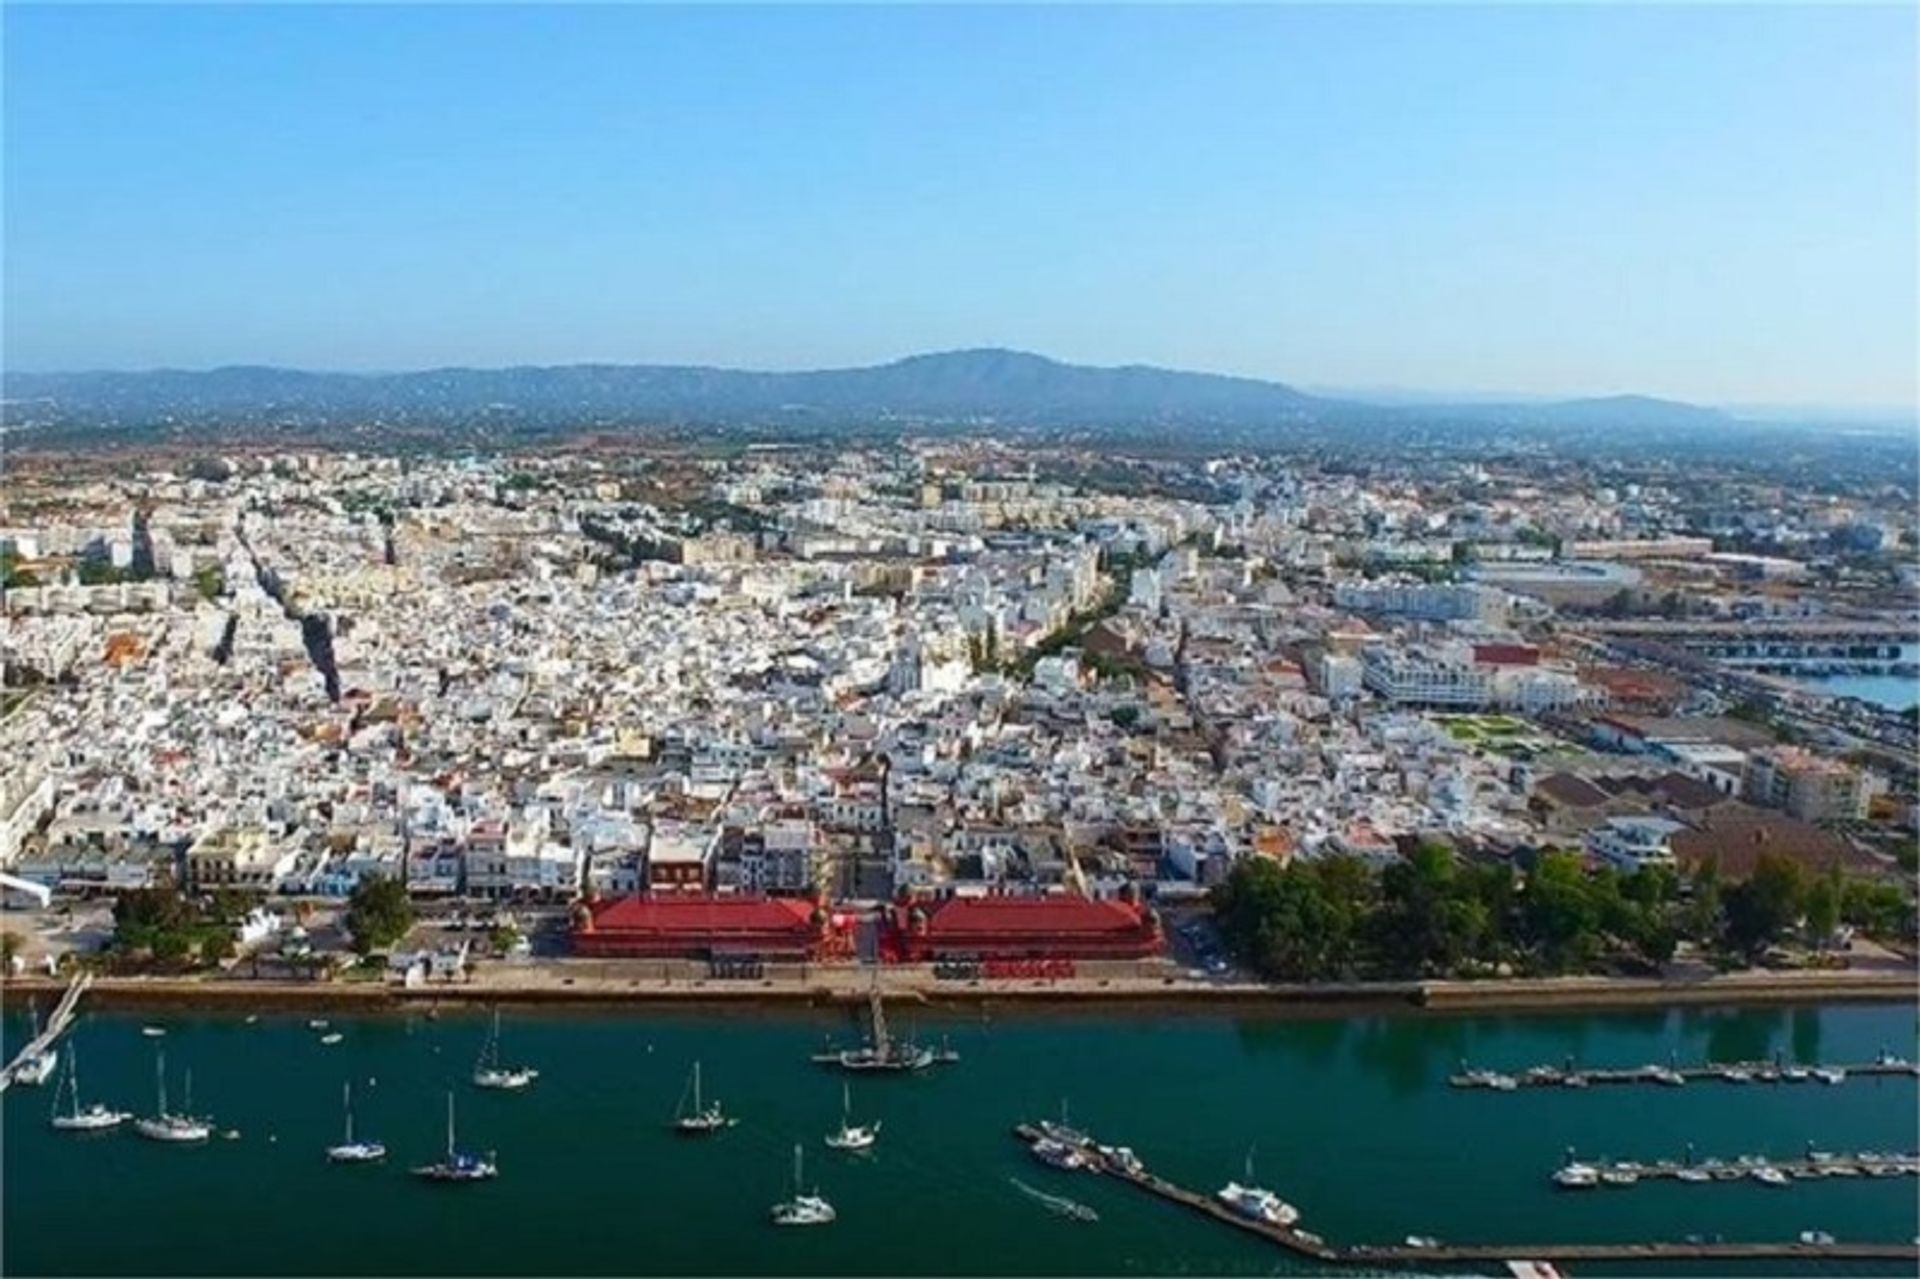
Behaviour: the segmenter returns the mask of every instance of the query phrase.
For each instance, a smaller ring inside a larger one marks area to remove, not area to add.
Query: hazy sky
[[[5,358],[18,369],[269,363],[350,369],[615,359],[783,367],[868,363],[935,348],[1001,344],[1094,363],[1148,362],[1329,384],[1587,394],[1630,390],[1719,402],[1912,403],[1916,390],[1916,26],[1912,8],[1051,8],[30,7],[5,5]]]

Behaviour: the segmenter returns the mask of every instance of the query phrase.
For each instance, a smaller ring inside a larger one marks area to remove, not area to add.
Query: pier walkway
[[[1365,1265],[1400,1262],[1611,1261],[1748,1261],[1781,1259],[1920,1261],[1920,1244],[1859,1242],[1665,1242],[1554,1244],[1449,1243],[1435,1240],[1393,1245],[1333,1245],[1311,1231],[1247,1217],[1231,1210],[1212,1196],[1193,1191],[1152,1174],[1135,1160],[1130,1164],[1107,1154],[1115,1149],[1084,1137],[1078,1148],[1082,1171],[1113,1178],[1229,1226],[1261,1237],[1296,1254],[1327,1263]],[[1038,1126],[1022,1123],[1013,1133],[1030,1147],[1047,1136]]]
[[[75,975],[41,1032],[20,1050],[10,1062],[0,1069],[0,1092],[5,1091],[12,1083],[16,1072],[26,1063],[46,1052],[71,1025],[80,1000],[92,982],[91,974]]]
[[[1463,1070],[1449,1077],[1451,1087],[1509,1092],[1524,1088],[1556,1087],[1577,1089],[1592,1086],[1647,1084],[1679,1086],[1696,1081],[1715,1081],[1736,1085],[1817,1083],[1836,1086],[1850,1079],[1890,1077],[1920,1079],[1920,1065],[1885,1053],[1877,1061],[1859,1064],[1810,1066],[1777,1062],[1718,1063],[1687,1067],[1650,1065],[1628,1068],[1592,1068],[1536,1066],[1516,1074],[1483,1069]]]

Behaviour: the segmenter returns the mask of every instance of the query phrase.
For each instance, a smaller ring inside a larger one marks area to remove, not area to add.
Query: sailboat
[[[506,1090],[519,1090],[528,1087],[537,1079],[539,1071],[528,1067],[512,1068],[501,1066],[499,1060],[500,1018],[496,1007],[491,1031],[482,1049],[472,1077],[473,1083],[478,1087]]]
[[[49,1046],[19,1062],[11,1076],[13,1082],[35,1086],[43,1084],[52,1076],[58,1064],[59,1056],[57,1048]],[[31,1032],[29,1043],[40,1038],[41,1030],[38,1015],[37,1004],[30,1004]]]
[[[328,1147],[326,1156],[331,1162],[348,1163],[375,1162],[384,1159],[387,1153],[385,1145],[376,1141],[355,1141],[353,1133],[353,1116],[351,1100],[351,1085],[349,1081],[343,1087],[343,1104],[345,1115],[345,1130],[343,1143]]]
[[[702,1101],[700,1064],[697,1060],[693,1066],[690,1082],[691,1108],[686,1107],[687,1093],[683,1091],[680,1109],[676,1111],[673,1126],[676,1132],[685,1135],[709,1135],[733,1125],[736,1121],[724,1115],[721,1105],[717,1100],[703,1107]]]
[[[1217,1193],[1217,1198],[1228,1207],[1240,1215],[1255,1221],[1282,1227],[1290,1226],[1299,1219],[1299,1211],[1271,1191],[1253,1185],[1252,1152],[1250,1148],[1245,1160],[1244,1173],[1248,1184],[1231,1181]]]
[[[817,1189],[811,1194],[802,1192],[802,1148],[797,1142],[794,1148],[794,1187],[793,1198],[774,1205],[770,1213],[775,1224],[786,1226],[804,1226],[828,1224],[836,1219],[835,1210],[829,1202],[818,1194]]]
[[[156,1116],[135,1119],[135,1129],[143,1136],[153,1140],[171,1143],[194,1143],[206,1141],[212,1136],[211,1123],[191,1116],[191,1071],[184,1072],[186,1098],[182,1113],[169,1112],[166,1095],[164,1053],[157,1053],[157,1078],[158,1106]]]
[[[877,1121],[868,1126],[856,1126],[851,1123],[850,1110],[850,1086],[843,1083],[843,1118],[839,1131],[826,1135],[824,1143],[831,1148],[847,1151],[864,1151],[870,1149],[876,1142],[881,1123]]]
[[[116,1128],[133,1116],[128,1112],[115,1111],[97,1102],[83,1108],[80,1103],[77,1082],[77,1059],[70,1047],[67,1059],[67,1068],[61,1083],[56,1091],[50,1123],[56,1130],[86,1132],[104,1131]],[[60,1108],[62,1094],[71,1094],[71,1109],[63,1114]]]
[[[487,1180],[497,1176],[498,1170],[491,1153],[485,1157],[458,1151],[456,1146],[453,1093],[449,1091],[447,1095],[447,1146],[444,1160],[412,1169],[414,1175],[430,1181],[449,1183],[463,1183]]]
[[[1063,1098],[1061,1104],[1061,1120],[1057,1123],[1052,1121],[1042,1120],[1037,1125],[1045,1137],[1059,1143],[1074,1147],[1084,1147],[1092,1144],[1092,1139],[1084,1133],[1070,1126],[1067,1099]]]

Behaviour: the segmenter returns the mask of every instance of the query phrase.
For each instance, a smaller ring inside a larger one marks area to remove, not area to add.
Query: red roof
[[[1537,665],[1540,657],[1540,650],[1533,646],[1517,644],[1480,644],[1473,647],[1474,661],[1481,664],[1500,665]]]
[[[928,935],[942,941],[962,943],[967,936],[1023,933],[1054,936],[1095,936],[1138,931],[1142,919],[1135,906],[1124,902],[1065,896],[1032,897],[1028,896],[952,897],[932,907],[928,917]]]
[[[595,933],[614,931],[681,934],[721,938],[729,934],[806,933],[811,929],[812,905],[804,900],[730,895],[685,894],[633,895],[594,906],[592,928]]]

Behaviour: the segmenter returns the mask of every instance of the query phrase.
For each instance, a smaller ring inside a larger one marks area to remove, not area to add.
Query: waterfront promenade
[[[950,981],[936,978],[928,965],[882,966],[877,978],[883,996],[905,1002],[960,1005],[1003,1001],[1038,1004],[1166,1003],[1243,1006],[1269,1013],[1354,1009],[1464,1011],[1595,1009],[1698,1004],[1912,1001],[1920,991],[1920,975],[1899,967],[1813,972],[1758,971],[1698,976],[1685,980],[1590,977],[1409,982],[1278,984],[1143,974],[1131,965],[1085,966],[1080,976],[1058,979]],[[234,976],[97,978],[90,998],[102,1004],[312,1005],[393,1008],[441,1003],[612,1004],[677,1003],[864,1003],[876,979],[873,969],[854,964],[770,966],[764,979],[732,980],[707,976],[703,965],[571,960],[480,966],[468,980],[408,986],[386,981],[354,980],[274,981]],[[8,999],[46,996],[64,990],[65,980],[27,975],[0,983]]]

